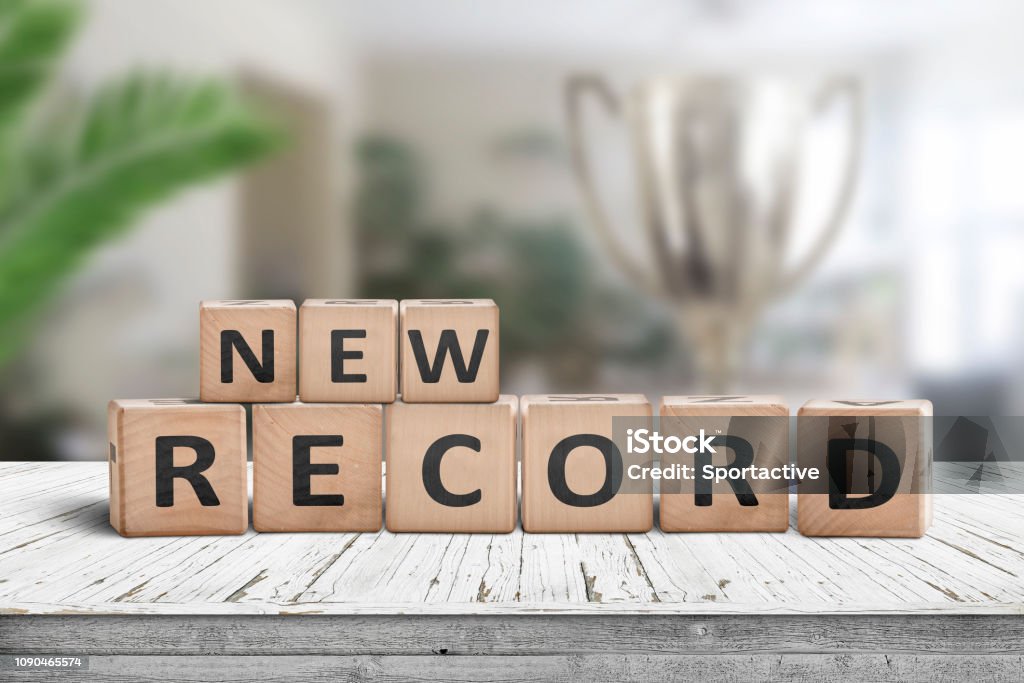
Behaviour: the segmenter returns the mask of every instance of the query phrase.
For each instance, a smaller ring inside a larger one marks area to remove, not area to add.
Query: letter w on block
[[[489,403],[497,401],[499,393],[498,309],[492,300],[407,300],[400,303],[401,337],[401,382],[402,400],[408,403]]]
[[[428,384],[440,383],[446,355],[451,355],[454,370],[458,382],[465,384],[476,381],[489,333],[486,329],[478,330],[468,366],[466,363],[458,339],[456,329],[447,329],[442,331],[432,366],[428,361],[421,330],[409,330],[408,335],[421,380]]]

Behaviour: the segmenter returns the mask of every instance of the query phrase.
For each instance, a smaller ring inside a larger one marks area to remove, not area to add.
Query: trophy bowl
[[[862,129],[861,92],[856,79],[834,76],[812,85],[794,79],[722,76],[682,76],[653,78],[635,85],[625,98],[618,96],[603,77],[578,74],[567,79],[565,99],[573,168],[592,223],[608,255],[636,285],[673,303],[682,333],[691,344],[701,391],[727,392],[740,365],[741,351],[764,304],[792,289],[820,262],[839,232],[855,188]],[[583,107],[591,97],[627,124],[643,213],[646,260],[635,258],[611,224],[594,181],[583,124]],[[798,259],[792,258],[804,147],[812,124],[835,106],[846,106],[844,134],[848,141],[834,201],[818,231]]]

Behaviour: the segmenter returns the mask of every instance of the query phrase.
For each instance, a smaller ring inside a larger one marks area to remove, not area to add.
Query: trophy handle
[[[589,94],[595,95],[609,113],[617,118],[621,118],[621,101],[604,78],[596,75],[575,75],[569,77],[565,89],[565,102],[572,166],[588,212],[604,248],[625,274],[652,292],[661,293],[649,271],[630,257],[612,228],[608,215],[601,201],[592,176],[590,159],[582,125],[584,99]]]
[[[831,79],[823,84],[814,99],[814,114],[819,115],[838,99],[848,99],[850,123],[849,128],[849,148],[845,162],[843,174],[838,193],[822,232],[813,246],[799,263],[788,274],[783,277],[776,293],[782,293],[793,287],[813,269],[832,245],[838,235],[855,190],[861,150],[863,116],[860,84],[854,77],[840,77]]]

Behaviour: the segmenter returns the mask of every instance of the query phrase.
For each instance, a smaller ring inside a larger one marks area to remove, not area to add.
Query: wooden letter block
[[[381,405],[290,403],[253,406],[253,527],[259,531],[378,531],[382,526],[382,409]]]
[[[922,537],[931,523],[932,405],[926,400],[887,401],[851,401],[811,400],[798,413],[798,462],[801,467],[817,467],[822,472],[819,480],[802,479],[798,489],[798,529],[806,536]]]
[[[402,400],[408,403],[447,403],[496,402],[499,395],[499,315],[497,306],[490,300],[403,300],[400,307],[401,329],[401,384]]]
[[[613,439],[613,417],[645,418],[649,426],[651,406],[643,395],[540,395],[522,397],[520,405],[522,417],[522,528],[528,532],[647,532],[653,527],[653,494],[649,489],[645,492],[621,492],[624,468],[623,453]]]
[[[661,480],[659,527],[665,532],[781,532],[787,530],[789,521],[788,482],[782,478],[774,480],[746,478],[715,483],[702,478],[704,466],[754,467],[777,471],[789,463],[789,410],[781,396],[665,396],[661,402],[659,432],[663,437],[674,436],[681,439],[702,433],[714,436],[712,443],[716,453],[682,451],[661,456],[662,465],[676,463],[694,468],[696,479],[691,481]]]
[[[200,306],[200,399],[205,402],[293,402],[296,398],[296,308],[291,300],[253,300],[249,301],[203,301]]]
[[[389,403],[395,401],[397,388],[397,358],[398,302],[394,300],[335,300],[311,299],[304,302],[299,310],[299,386],[300,400],[304,402]]]
[[[154,399],[150,400],[113,400],[108,407],[110,494],[110,523],[122,536],[158,536],[244,533],[248,525],[245,412],[241,405],[203,404],[183,399]]]
[[[510,533],[516,527],[516,435],[517,397],[502,395],[495,404],[412,404],[397,402],[387,408],[387,528],[394,532],[449,532]]]

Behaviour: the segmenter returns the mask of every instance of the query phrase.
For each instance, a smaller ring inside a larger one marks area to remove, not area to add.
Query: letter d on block
[[[116,400],[109,403],[108,414],[110,493],[110,520],[113,527],[123,536],[242,534],[248,526],[245,413],[241,406],[229,404],[204,404],[182,399],[155,399],[151,400]]]
[[[798,484],[798,526],[802,535],[817,536],[918,537],[924,535],[931,521],[932,405],[922,400],[879,401],[849,401],[811,400],[798,412],[798,463],[801,468],[814,467],[822,474],[817,480],[805,479]]]

